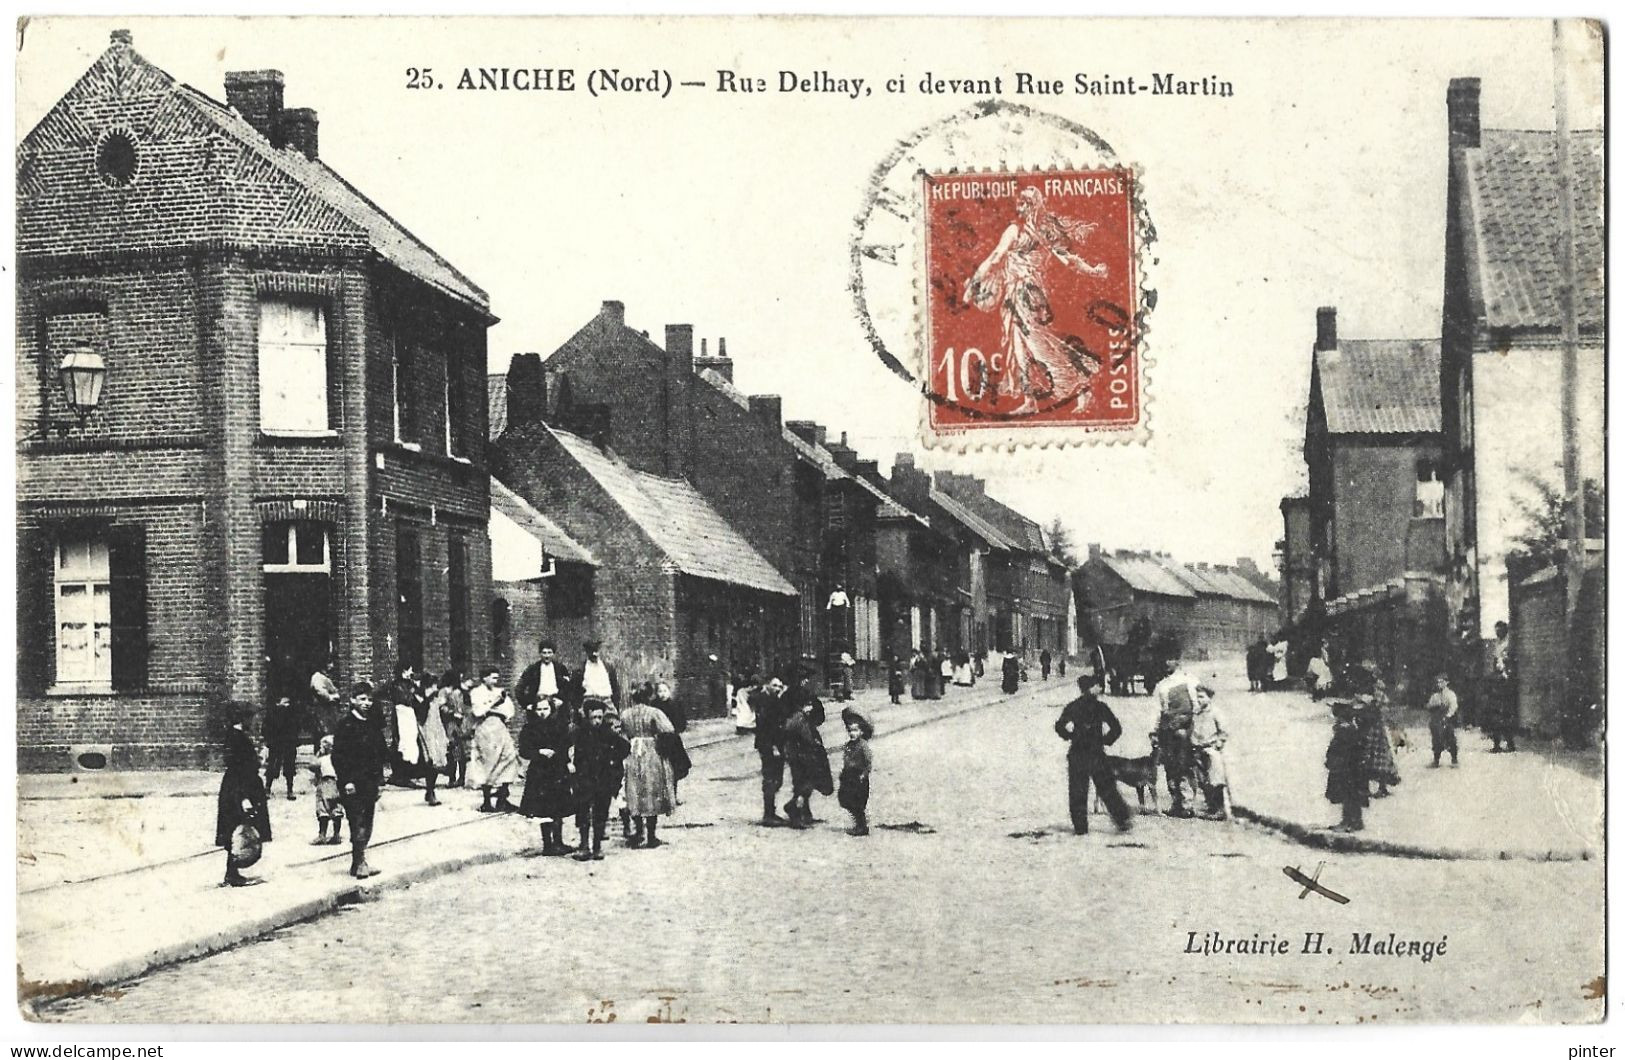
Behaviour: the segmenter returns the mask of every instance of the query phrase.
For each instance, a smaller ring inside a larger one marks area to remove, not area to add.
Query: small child
[[[1342,806],[1342,820],[1331,830],[1345,832],[1363,831],[1363,811],[1369,800],[1367,775],[1365,769],[1364,728],[1358,704],[1337,700],[1333,705],[1333,733],[1325,758],[1327,773],[1326,799]]]
[[[336,845],[340,843],[340,827],[344,817],[344,809],[341,803],[336,771],[332,759],[334,737],[330,734],[323,736],[319,742],[317,758],[312,768],[313,772],[316,816],[319,830],[318,835],[311,845]],[[331,838],[326,834],[330,823],[332,831]]]
[[[872,766],[872,755],[867,743],[873,735],[873,727],[869,720],[855,708],[844,708],[841,716],[849,738],[844,748],[843,764],[840,776],[838,803],[852,815],[855,824],[847,833],[853,836],[868,836],[867,812]]]
[[[605,719],[605,711],[602,703],[588,701],[586,723],[576,733],[573,761],[575,769],[576,822],[579,838],[579,848],[572,858],[582,862],[603,859],[602,847],[610,806],[624,779],[624,760],[631,751],[628,741],[610,728]]]

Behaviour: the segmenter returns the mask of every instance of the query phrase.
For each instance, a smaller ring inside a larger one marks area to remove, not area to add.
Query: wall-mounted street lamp
[[[82,424],[100,405],[107,371],[105,361],[101,354],[85,343],[65,353],[58,367],[58,376],[63,396],[75,418],[71,420],[60,420],[47,417],[39,421],[36,436],[40,438],[51,431],[64,438],[72,427]]]

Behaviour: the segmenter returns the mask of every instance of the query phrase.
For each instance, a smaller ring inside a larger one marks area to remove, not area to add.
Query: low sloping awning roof
[[[494,477],[491,481],[491,512],[492,576],[495,581],[522,581],[538,577],[545,567],[547,557],[596,567],[601,566],[595,556],[554,522]]]

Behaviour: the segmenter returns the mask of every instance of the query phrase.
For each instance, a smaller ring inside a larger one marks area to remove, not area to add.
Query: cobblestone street
[[[1103,816],[1089,837],[1073,837],[1066,822],[1064,748],[1050,729],[1066,692],[1056,681],[1034,694],[877,737],[872,837],[851,838],[834,799],[814,800],[821,825],[808,832],[760,828],[755,754],[743,743],[713,749],[682,787],[683,802],[658,851],[628,850],[616,839],[598,864],[523,857],[440,877],[95,996],[61,1002],[43,1012],[47,1020],[151,1022],[206,1019],[438,1022],[849,1021],[1107,1022],[1127,1021],[1556,1021],[1600,1018],[1603,1003],[1585,996],[1602,970],[1602,864],[1416,860],[1312,851],[1252,826],[1141,815],[1132,834],[1116,835]],[[1186,953],[1194,937],[1285,939],[1291,952],[1278,955]],[[1436,958],[1349,953],[1354,935],[1370,932],[1374,952],[1389,938],[1446,944]],[[1282,875],[1288,865],[1312,874],[1324,860],[1319,880],[1352,900],[1345,906],[1308,894]],[[1148,727],[1150,703],[1143,697],[1116,703],[1130,739]],[[520,819],[505,822],[516,846],[534,842],[533,829]],[[1325,932],[1326,953],[1303,954],[1305,932]],[[823,729],[838,769],[840,728],[834,717]]]

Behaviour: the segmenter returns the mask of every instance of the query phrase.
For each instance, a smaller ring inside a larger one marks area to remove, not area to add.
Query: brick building
[[[1530,525],[1524,506],[1534,498],[1536,480],[1561,488],[1563,452],[1561,383],[1562,281],[1556,136],[1552,131],[1483,129],[1479,117],[1480,79],[1461,77],[1450,82],[1446,103],[1448,126],[1444,289],[1440,387],[1446,493],[1445,541],[1451,568],[1447,599],[1453,623],[1469,637],[1490,640],[1496,623],[1510,616],[1506,559]],[[1578,443],[1587,478],[1604,480],[1604,222],[1603,133],[1577,130],[1570,136],[1576,264],[1575,295],[1580,354]]]
[[[906,660],[915,649],[975,653],[990,651],[992,627],[987,574],[992,555],[1013,549],[1013,543],[995,528],[935,486],[931,475],[917,467],[912,453],[898,453],[894,459],[887,491],[911,510],[924,514],[929,529],[912,528],[906,539],[894,544],[892,567],[899,575],[886,581],[883,600],[892,632],[893,651]]]
[[[851,650],[871,676],[880,664],[877,535],[881,520],[912,517],[870,481],[841,467],[824,428],[810,421],[786,421],[779,395],[747,395],[733,384],[733,363],[721,338],[713,356],[703,338],[697,355],[691,325],[667,325],[662,346],[626,324],[622,303],[607,300],[599,312],[544,361],[532,394],[549,423],[607,443],[631,468],[687,480],[723,518],[795,587],[799,600],[796,651],[804,658],[822,661],[835,651]],[[520,364],[516,360],[506,380],[492,383],[491,405],[506,407]],[[828,606],[837,587],[846,594],[850,605],[842,611]]]
[[[673,679],[676,693],[694,715],[721,713],[723,706],[716,694],[726,668],[781,667],[794,660],[797,647],[797,595],[794,587],[686,479],[635,468],[613,449],[534,419],[509,420],[501,437],[493,443],[492,468],[498,479],[603,561],[593,574],[589,619],[592,633],[603,640],[605,656],[618,665],[623,683],[665,677]],[[573,665],[581,649],[549,630]]]
[[[555,641],[562,655],[573,660],[585,640],[598,634],[594,623],[596,576],[601,561],[554,522],[497,479],[491,478],[491,524],[492,590],[490,609],[490,650],[484,657],[500,671],[510,688],[527,665],[536,659],[538,642],[545,637]]]
[[[181,84],[136,53],[124,31],[24,139],[17,152],[18,736],[22,769],[67,769],[85,747],[119,767],[199,765],[210,756],[219,704],[305,687],[316,660],[332,652],[342,679],[387,674],[399,657],[469,665],[488,643],[489,547],[484,403],[480,399],[490,314],[485,294],[320,160],[315,111],[283,107],[283,76],[274,70],[227,74],[225,104]],[[58,363],[77,348],[102,355],[107,373],[100,409],[77,423],[54,384]]]
[[[1266,590],[1253,583],[1240,566],[1202,563],[1182,564],[1165,553],[1127,550],[1108,551],[1091,543],[1089,559],[1076,572],[1073,579],[1079,598],[1078,611],[1086,628],[1080,633],[1086,644],[1120,648],[1164,641],[1174,642],[1186,658],[1204,659],[1239,653],[1260,637],[1272,638],[1280,628],[1279,602]]]
[[[1010,548],[989,552],[986,582],[991,625],[985,648],[1036,654],[1045,650],[1055,653],[1063,652],[1072,640],[1066,624],[1074,614],[1071,580],[1065,564],[1054,556],[1041,525],[988,495],[982,478],[944,471],[936,476],[937,488],[997,530],[1009,542]]]

